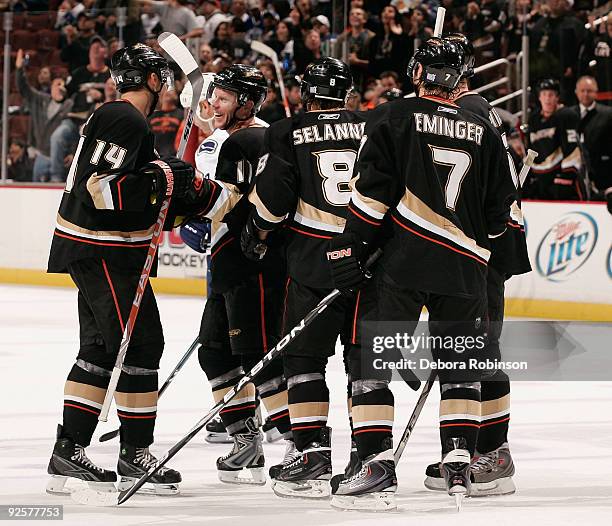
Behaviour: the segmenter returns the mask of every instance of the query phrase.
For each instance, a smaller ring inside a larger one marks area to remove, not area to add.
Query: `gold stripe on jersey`
[[[291,420],[298,419],[305,419],[315,417],[322,417],[326,418],[329,410],[329,402],[300,402],[302,403],[289,404],[289,408]]]
[[[353,427],[356,429],[363,427],[367,427],[379,425],[388,426],[392,427],[394,419],[394,410],[393,406],[385,405],[357,405],[352,408]]]
[[[121,231],[96,231],[87,229],[79,226],[66,220],[58,213],[56,221],[56,228],[61,231],[79,237],[104,241],[119,241],[127,243],[133,243],[146,241],[150,241],[152,237],[154,229],[156,225],[152,225],[149,229],[145,230],[123,232]]]
[[[563,155],[560,147],[556,149],[547,157],[540,163],[534,163],[531,170],[535,173],[548,171],[556,167],[563,159]]]
[[[510,209],[510,216],[512,220],[516,221],[519,225],[523,226],[524,224],[524,220],[523,216],[522,211],[518,205],[517,201],[514,201],[511,206]]]
[[[88,180],[86,186],[89,193],[92,198],[95,208],[102,210],[115,210],[111,189],[109,183],[117,177],[117,175],[112,175],[98,176],[95,171]]]
[[[510,396],[511,395],[507,394],[497,399],[486,401],[481,402],[481,413],[482,419],[489,419],[495,417],[500,416],[509,412],[510,406]]]
[[[236,399],[241,400],[255,400],[255,393],[256,395],[255,385],[252,383],[248,383],[236,394]],[[234,386],[229,386],[219,389],[213,390],[213,396],[215,403],[219,402]]]
[[[270,212],[266,206],[260,198],[257,193],[257,189],[255,186],[249,196],[249,200],[256,208],[257,212],[261,218],[271,223],[278,223],[282,222],[286,218],[288,214],[281,216],[276,216]]]
[[[372,198],[363,195],[357,190],[356,185],[359,175],[350,181],[350,186],[352,191],[351,200],[357,207],[370,216],[376,219],[382,219],[390,207]]]
[[[287,409],[288,407],[288,395],[286,390],[269,396],[262,396],[261,398],[269,414],[274,414]]]
[[[346,221],[347,220],[328,212],[323,211],[307,203],[299,198],[294,219],[296,222],[312,228],[330,232],[343,232]]]
[[[463,399],[449,399],[440,401],[439,416],[440,421],[457,420],[464,420],[464,419],[480,421],[481,407],[481,403],[475,400]]]
[[[574,168],[577,172],[581,168],[582,160],[580,151],[577,146],[569,155],[562,160],[561,165],[561,169],[564,171]]]
[[[446,218],[438,214],[428,206],[413,193],[407,189],[400,202],[397,206],[397,210],[403,217],[416,224],[422,228],[447,239],[475,254],[486,261],[490,259],[490,251],[478,245],[475,240],[466,235],[462,230]]]
[[[226,214],[232,210],[242,196],[242,195],[236,185],[216,180],[215,179],[214,184],[220,186],[220,193],[211,209],[205,214],[206,217],[214,221],[222,221]]]

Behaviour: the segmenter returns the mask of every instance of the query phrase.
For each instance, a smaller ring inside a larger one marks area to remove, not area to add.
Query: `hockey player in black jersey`
[[[285,275],[284,259],[280,256],[261,262],[250,261],[242,253],[240,246],[240,233],[251,208],[246,197],[261,153],[265,128],[255,116],[265,99],[267,84],[261,72],[255,67],[238,64],[228,67],[216,75],[209,88],[208,99],[214,111],[213,120],[216,132],[203,143],[218,159],[208,163],[204,157],[200,165],[209,172],[201,175],[199,190],[189,195],[192,201],[190,215],[199,220],[206,218],[211,221],[210,288],[201,323],[199,361],[211,384],[215,401],[220,400],[261,358],[279,340]],[[265,484],[264,459],[261,436],[255,419],[256,389],[279,431],[288,436],[290,432],[286,388],[282,376],[282,363],[280,359],[272,362],[257,378],[255,384],[250,383],[219,413],[224,425],[234,444],[231,452],[217,460],[218,477],[223,482],[241,484]]]
[[[582,164],[577,131],[579,123],[579,117],[559,104],[559,82],[554,79],[543,79],[538,84],[537,89],[539,109],[530,114],[527,131],[527,144],[539,154],[531,170],[531,175],[525,185],[524,197],[547,200],[584,200],[584,190],[578,177]]]
[[[58,426],[57,438],[48,469],[52,477],[46,491],[53,493],[67,492],[66,480],[73,477],[113,492],[117,473],[97,467],[84,453],[93,435],[127,320],[166,188],[166,170],[173,173],[173,201],[180,200],[194,180],[194,169],[175,157],[159,160],[154,148],[154,137],[146,121],[167,85],[173,87],[173,79],[167,61],[147,46],[139,44],[118,51],[112,57],[111,72],[121,96],[119,100],[104,104],[94,112],[85,125],[69,173],[59,210],[49,258],[48,272],[69,273],[78,289],[78,307],[80,330],[80,349],[64,387],[63,425]],[[152,286],[147,283],[115,395],[121,443],[117,469],[121,477],[120,490],[137,479],[157,460],[148,452],[153,439],[157,401],[157,371],[164,346],[162,328]],[[175,493],[181,477],[177,471],[164,468],[151,479],[158,493]]]
[[[510,173],[517,190],[515,200],[511,206],[510,218],[505,233],[497,241],[487,269],[487,303],[489,324],[486,352],[489,359],[501,359],[499,343],[502,329],[504,312],[504,283],[510,276],[529,272],[531,268],[527,251],[524,223],[520,206],[520,190],[516,167],[508,149],[506,138],[500,116],[487,100],[477,93],[469,90],[468,80],[473,74],[473,47],[464,35],[454,34],[443,38],[462,44],[467,54],[466,68],[459,84],[460,93],[454,101],[461,107],[489,119],[498,130],[506,148]],[[512,493],[516,490],[513,481],[514,465],[508,444],[508,433],[510,414],[510,382],[508,376],[501,370],[481,380],[480,425],[475,455],[471,467],[472,482],[471,496],[497,495]],[[425,484],[429,489],[444,490],[445,486],[437,461],[427,467]]]
[[[429,309],[429,332],[434,336],[484,338],[487,317],[486,274],[494,243],[506,231],[511,201],[515,193],[507,163],[499,163],[505,156],[504,144],[489,120],[460,108],[454,101],[467,58],[461,45],[443,39],[431,38],[420,47],[410,61],[409,72],[419,98],[391,102],[378,108],[369,116],[365,131],[367,138],[362,145],[355,170],[356,175],[344,233],[330,241],[329,254],[335,285],[342,290],[360,284],[364,277],[362,263],[384,224],[391,226],[393,236],[383,247],[383,255],[374,275],[377,291],[373,320],[402,322],[402,328],[415,327],[423,305]],[[476,445],[480,416],[480,372],[455,366],[438,370],[441,389],[440,432],[442,451],[441,468],[449,494],[456,495],[458,502],[470,489],[469,467]],[[342,480],[334,492],[332,504],[345,508],[371,506],[394,507],[395,478],[390,424],[386,442],[357,442],[359,455],[365,466],[357,476]],[[380,414],[375,399],[393,398],[387,386],[369,393],[372,398],[359,400],[353,395],[353,413],[359,403],[368,404],[372,422],[393,420],[392,414]],[[448,364],[460,364],[479,357],[478,345],[461,353],[446,349],[432,348],[433,358]],[[361,360],[372,362],[372,349],[362,344]]]
[[[351,69],[344,63],[334,58],[320,58],[307,66],[301,85],[302,102],[306,112],[272,124],[266,133],[264,154],[259,163],[255,186],[249,198],[256,208],[242,235],[243,249],[252,259],[258,259],[266,251],[262,239],[266,239],[269,233],[287,224],[287,258],[288,268],[283,333],[291,329],[333,289],[333,282],[324,256],[327,242],[342,231],[346,219],[352,173],[364,127],[364,114],[346,110],[344,106],[352,85]],[[289,407],[294,442],[299,454],[293,461],[271,467],[270,472],[274,490],[279,496],[305,498],[327,498],[330,492],[331,466],[330,430],[327,426],[329,394],[325,379],[327,359],[334,354],[338,334],[347,352],[351,342],[357,338],[355,320],[360,311],[367,309],[370,301],[364,294],[341,299],[329,306],[304,334],[287,348],[284,357],[284,373],[288,383]],[[353,426],[358,433],[361,421],[353,415]],[[267,253],[264,260],[274,256]]]

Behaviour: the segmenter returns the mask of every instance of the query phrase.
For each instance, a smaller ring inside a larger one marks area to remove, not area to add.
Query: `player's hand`
[[[23,67],[24,63],[24,53],[23,49],[19,49],[16,56],[15,63],[15,67],[16,69],[20,69]]]
[[[249,217],[241,233],[241,248],[245,256],[249,259],[254,261],[258,261],[262,260],[266,253],[268,247],[264,240],[260,238],[258,229],[254,223],[251,215]]]
[[[366,245],[353,233],[344,233],[330,239],[326,256],[331,266],[332,279],[336,288],[343,292],[361,285],[368,277],[368,273],[365,271],[361,262],[361,257],[365,252]]]
[[[197,252],[201,253],[205,253],[210,245],[211,233],[211,225],[209,220],[191,219],[180,227],[180,235],[183,241],[191,248]]]
[[[167,157],[147,163],[143,169],[152,175],[153,181],[153,194],[158,199],[162,198],[167,195],[180,198],[186,196],[188,192],[195,185],[195,170],[192,165],[181,160],[175,157]]]

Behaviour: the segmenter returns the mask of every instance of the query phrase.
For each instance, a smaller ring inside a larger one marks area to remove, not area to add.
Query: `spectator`
[[[24,52],[20,49],[17,53],[15,64],[16,70],[16,79],[17,87],[29,110],[31,121],[29,142],[37,152],[34,162],[33,171],[33,180],[37,182],[48,181],[50,177],[50,136],[60,124],[72,107],[72,100],[66,100],[66,93],[63,79],[57,77],[51,81],[49,94],[31,87],[28,83],[24,68]]]
[[[583,71],[588,72],[592,66],[599,88],[599,93],[598,100],[608,104],[612,104],[612,56],[611,52],[612,48],[612,16],[608,16],[607,21],[592,29],[588,35],[582,59],[583,63]]]
[[[254,21],[252,17],[247,10],[247,4],[246,0],[232,0],[230,11],[233,17],[239,19],[244,25],[244,31],[245,33],[250,30],[254,27]]]
[[[104,103],[108,102],[112,102],[118,99],[118,95],[118,91],[117,91],[115,82],[111,76],[106,81],[104,85]]]
[[[583,76],[578,80],[575,91],[579,104],[569,109],[575,113],[580,119],[577,129],[582,146],[582,151],[586,167],[591,181],[599,191],[605,193],[610,207],[612,202],[612,109],[606,106],[596,102],[598,87],[596,80],[589,76]]]
[[[546,0],[550,13],[538,21],[533,28],[531,38],[530,77],[535,79],[549,76],[560,78],[561,94],[561,100],[567,104],[575,102],[574,91],[577,75],[578,52],[585,38],[586,34],[583,23],[569,10],[574,0]]]
[[[321,49],[321,41],[319,32],[313,29],[306,32],[303,42],[294,42],[294,53],[295,69],[297,74],[303,74],[308,64],[314,60],[322,56]]]
[[[267,42],[273,39],[275,35],[277,25],[279,21],[278,15],[271,11],[263,11],[261,20],[262,26],[262,34],[261,41]]]
[[[241,18],[235,17],[230,21],[229,27],[230,45],[230,55],[234,58],[236,62],[244,62],[251,52],[250,46],[246,40],[247,25]]]
[[[380,83],[382,91],[397,89],[401,89],[401,84],[399,80],[399,75],[394,71],[385,71],[380,74]]]
[[[160,18],[160,24],[164,31],[172,33],[176,35],[182,40],[199,37],[203,33],[203,29],[198,26],[194,12],[189,8],[185,6],[187,0],[167,0],[163,1],[157,0],[140,0],[146,5],[151,5],[154,12],[158,14]]]
[[[294,42],[292,38],[292,33],[293,29],[289,21],[284,20],[277,23],[274,34],[264,42],[275,50],[282,64],[283,70],[287,73],[292,72],[294,68],[293,60],[294,50]]]
[[[77,17],[81,12],[85,10],[85,6],[76,0],[64,0],[60,5],[58,9],[55,27],[58,28],[62,28],[67,25],[76,25]]]
[[[431,27],[428,27],[428,11],[424,6],[420,6],[413,9],[408,19],[407,27],[404,28],[407,36],[414,39],[414,45],[415,49],[419,47],[422,42],[433,36],[433,31]]]
[[[110,74],[106,61],[107,55],[107,46],[104,40],[97,36],[92,41],[89,51],[89,62],[86,66],[76,69],[66,83],[67,96],[73,98],[73,106],[72,110],[51,136],[50,152],[51,156],[51,181],[65,181],[66,169],[71,152],[79,137],[79,127],[86,121],[96,104],[104,100],[104,85]]]
[[[155,147],[161,157],[176,156],[175,139],[183,118],[184,110],[178,107],[178,97],[175,90],[166,91],[161,100],[161,109],[153,113],[149,118],[149,123],[154,134],[155,138]]]
[[[228,18],[220,9],[220,4],[219,0],[204,0],[201,8],[204,18],[202,38],[204,42],[209,43],[214,38],[216,29],[221,22],[229,20]]]
[[[359,111],[361,108],[361,96],[360,92],[356,90],[352,90],[349,94],[349,96],[346,104],[346,108],[351,111]]]
[[[261,109],[258,113],[258,117],[270,124],[286,117],[283,105],[280,101],[280,97],[278,92],[272,84],[269,84],[267,95]]]
[[[339,36],[336,43],[336,56],[346,56],[353,78],[354,85],[357,90],[361,91],[363,90],[369,64],[368,55],[370,40],[376,35],[372,32],[364,27],[367,21],[367,14],[361,7],[355,7],[350,10],[349,17],[349,29]]]
[[[161,33],[162,31],[160,23],[161,17],[155,10],[151,3],[145,3],[142,5],[140,19],[145,37],[148,38],[154,35]]]
[[[32,182],[32,160],[28,157],[26,145],[21,140],[12,138],[9,143],[9,148],[7,161],[8,173],[8,178],[16,182]]]
[[[405,35],[399,22],[399,16],[396,8],[390,5],[383,8],[381,15],[382,27],[370,41],[369,52],[369,73],[375,77],[379,77],[380,73],[388,70],[395,71],[399,76],[407,82],[406,71],[408,61],[413,53],[413,41]]]
[[[212,61],[214,57],[212,48],[209,44],[205,42],[200,45],[199,52],[199,56],[200,66],[204,66]]]
[[[60,55],[61,60],[67,63],[69,71],[71,72],[78,68],[87,64],[88,60],[88,53],[91,42],[95,34],[95,28],[96,22],[93,14],[83,11],[77,16],[77,28],[71,25],[64,26],[65,45],[62,48]]]
[[[295,77],[285,77],[285,85],[288,104],[292,115],[302,111],[302,106],[300,84],[299,79]]]
[[[49,94],[51,90],[51,85],[52,77],[50,68],[48,66],[44,66],[40,68],[37,77],[37,89],[42,92]]]
[[[108,48],[108,58],[112,57],[115,52],[119,49],[119,45],[120,43],[118,39],[119,38],[112,37],[114,38],[110,38],[107,42]]]
[[[326,16],[322,15],[318,15],[311,19],[313,28],[319,32],[321,41],[325,42],[331,38],[330,31],[330,21]]]
[[[209,42],[211,47],[215,53],[226,53],[227,55],[231,55],[231,47],[229,29],[229,22],[222,22],[217,25],[217,27],[215,31],[213,39]]]

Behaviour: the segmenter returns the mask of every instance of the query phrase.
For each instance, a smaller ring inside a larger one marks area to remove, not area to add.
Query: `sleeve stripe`
[[[280,223],[288,217],[288,213],[283,216],[276,216],[270,212],[257,194],[256,187],[255,187],[249,196],[249,201],[255,205],[258,215],[265,221],[272,223]]]
[[[115,210],[110,184],[118,175],[103,176],[99,176],[94,172],[87,182],[86,187],[91,196],[96,209],[109,210]]]
[[[388,207],[382,203],[371,198],[361,195],[354,187],[351,197],[353,204],[363,212],[375,219],[382,220],[388,209]]]
[[[356,211],[353,207],[349,206],[349,211],[359,218],[360,219],[372,225],[377,227],[381,225],[381,222],[374,221],[363,216]]]

